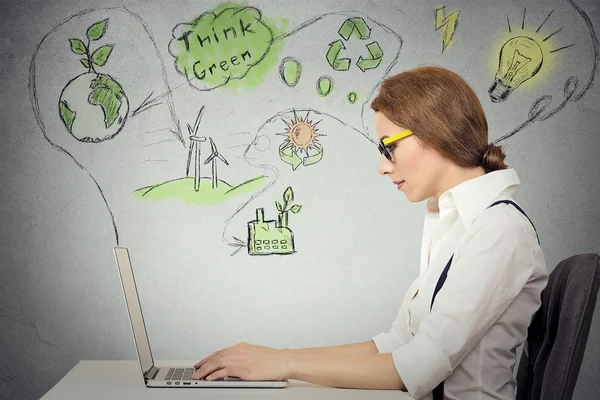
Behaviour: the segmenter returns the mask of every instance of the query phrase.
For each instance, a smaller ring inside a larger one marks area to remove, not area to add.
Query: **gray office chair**
[[[596,254],[579,254],[561,261],[550,274],[547,286],[542,293],[542,303],[540,309],[536,312],[528,329],[528,337],[524,345],[517,373],[517,400],[571,400],[581,366],[600,285],[600,256]]]

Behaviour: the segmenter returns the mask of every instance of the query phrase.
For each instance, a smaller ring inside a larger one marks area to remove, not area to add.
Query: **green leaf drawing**
[[[113,45],[105,45],[100,47],[93,53],[91,58],[93,63],[96,65],[101,66],[105,65],[112,51],[113,47]]]
[[[108,23],[108,18],[94,24],[89,27],[87,31],[87,35],[88,39],[93,40],[97,40],[101,38],[104,34],[106,31]]]
[[[87,58],[83,58],[81,60],[80,58],[80,62],[87,68],[90,68],[89,60]]]
[[[289,187],[285,190],[284,195],[284,200],[287,204],[288,203],[293,201],[294,195],[293,191],[291,187]]]
[[[76,113],[69,108],[67,102],[63,100],[59,104],[59,110],[61,118],[70,131],[71,131],[74,119],[75,119],[75,115]]]
[[[75,53],[79,55],[86,55],[86,50],[87,50],[85,45],[80,39],[76,39],[72,38],[73,39],[69,39],[71,47],[71,50]]]
[[[275,204],[276,202],[276,207],[279,212],[283,212],[283,206],[280,201],[276,201]]]
[[[105,120],[105,125],[107,129],[114,123],[118,116],[119,110],[121,106],[124,93],[122,87],[108,75],[100,75],[93,80],[90,86],[93,89],[88,98],[89,103],[93,105],[97,105],[101,106],[104,112]]]
[[[296,214],[301,210],[302,206],[300,205],[293,205],[291,208],[291,212],[295,214]]]

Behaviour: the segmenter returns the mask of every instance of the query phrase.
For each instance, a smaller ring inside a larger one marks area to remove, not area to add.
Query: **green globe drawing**
[[[58,106],[61,119],[68,130],[77,140],[84,142],[101,142],[113,138],[121,130],[125,123],[129,109],[129,101],[120,84],[109,75],[92,72],[86,72],[69,81],[61,93]]]

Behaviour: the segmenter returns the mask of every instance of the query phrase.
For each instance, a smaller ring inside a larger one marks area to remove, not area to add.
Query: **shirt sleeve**
[[[515,216],[508,207],[495,208],[476,220],[466,232],[465,239],[456,251],[443,288],[439,291],[430,314],[423,319],[415,336],[409,342],[391,352],[394,364],[410,395],[415,398],[420,398],[430,393],[441,381],[445,380],[480,341],[488,330],[506,310],[534,273],[535,266],[533,246],[538,246],[536,236],[529,222]]]
[[[403,320],[404,316],[402,308],[401,308],[397,318],[393,324],[389,332],[383,332],[373,337],[372,339],[376,346],[379,353],[389,353],[407,343],[412,336],[405,327]]]
[[[412,283],[409,287],[404,297],[396,319],[392,325],[391,329],[387,332],[381,333],[372,338],[372,339],[376,346],[379,353],[389,353],[407,343],[413,336],[409,330],[405,322],[406,314],[411,297],[418,286],[421,278],[419,275]]]

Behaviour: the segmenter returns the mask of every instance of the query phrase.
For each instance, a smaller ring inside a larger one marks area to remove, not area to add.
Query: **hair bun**
[[[501,146],[497,146],[492,143],[489,143],[482,156],[481,165],[485,170],[487,174],[487,172],[509,168],[504,162],[506,156],[503,151]]]

